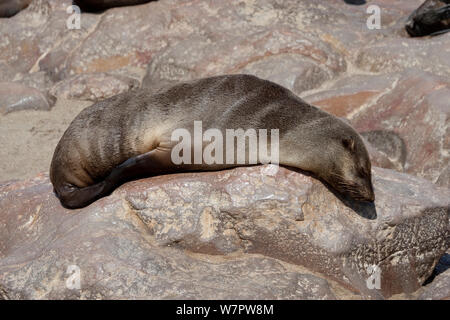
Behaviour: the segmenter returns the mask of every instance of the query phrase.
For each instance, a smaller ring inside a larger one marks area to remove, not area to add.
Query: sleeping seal
[[[65,207],[72,208],[83,207],[113,191],[117,186],[132,179],[159,174],[196,170],[214,170],[266,162],[259,154],[250,162],[251,144],[245,144],[245,148],[238,150],[233,144],[227,145],[220,160],[231,154],[233,159],[245,152],[245,160],[240,163],[225,161],[206,162],[186,161],[182,163],[173,159],[174,151],[180,140],[174,141],[172,133],[183,128],[184,132],[195,136],[195,126],[201,121],[202,128],[215,130],[217,134],[227,135],[229,129],[258,130],[278,130],[278,155],[280,164],[308,171],[326,182],[339,192],[361,201],[374,201],[374,194],[371,179],[371,165],[368,153],[361,138],[353,128],[338,118],[306,103],[289,90],[275,83],[252,76],[240,74],[212,77],[176,84],[153,93],[143,89],[124,93],[99,102],[85,109],[73,120],[56,147],[50,169],[50,176],[55,192]],[[195,153],[182,155],[189,160],[196,157]],[[202,149],[207,142],[201,140]],[[191,142],[194,150],[198,146]]]

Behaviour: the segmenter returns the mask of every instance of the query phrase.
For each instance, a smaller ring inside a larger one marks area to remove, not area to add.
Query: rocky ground
[[[13,17],[0,19],[0,143],[0,230],[0,298],[185,298],[368,299],[450,299],[448,221],[450,201],[449,133],[450,93],[450,33],[434,37],[410,38],[403,29],[404,20],[422,1],[374,0],[358,7],[339,0],[316,1],[272,0],[213,1],[201,0],[161,0],[137,6],[114,8],[98,14],[81,14],[81,30],[69,30],[66,25],[68,0],[33,0],[30,6]],[[372,206],[362,206],[338,197],[320,182],[302,173],[282,168],[275,174],[270,166],[156,177],[126,184],[107,197],[82,210],[68,211],[59,205],[46,174],[55,145],[73,117],[92,102],[142,86],[152,91],[167,83],[226,73],[248,73],[280,83],[311,103],[350,122],[366,140],[372,159],[377,202]],[[381,7],[381,30],[368,30],[366,8],[373,3]],[[82,273],[80,291],[67,288],[68,266],[77,265]],[[381,286],[367,285],[373,278],[371,267],[376,266]]]

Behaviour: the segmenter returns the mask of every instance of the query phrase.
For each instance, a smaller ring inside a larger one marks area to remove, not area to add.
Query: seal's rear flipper
[[[131,180],[156,175],[169,173],[173,171],[176,167],[171,160],[170,156],[171,156],[170,148],[157,147],[157,148],[144,154],[132,157],[113,169],[109,176],[105,180],[106,186],[114,188],[123,183]]]
[[[61,204],[66,208],[73,209],[85,207],[106,194],[105,182],[103,181],[93,185],[83,188],[79,188],[75,186],[66,186],[62,188],[55,192],[60,200]]]

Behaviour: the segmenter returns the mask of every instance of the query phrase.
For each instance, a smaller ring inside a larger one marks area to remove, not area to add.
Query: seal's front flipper
[[[171,160],[171,154],[169,148],[156,147],[158,148],[144,154],[133,157],[127,160],[118,166],[114,168],[110,174],[105,180],[107,188],[113,189],[127,181],[134,180],[140,178],[173,172],[176,168],[176,167]]]

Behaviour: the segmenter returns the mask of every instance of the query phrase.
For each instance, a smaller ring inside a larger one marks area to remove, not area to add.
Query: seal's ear
[[[355,148],[355,142],[353,137],[346,137],[342,139],[342,142],[345,148],[347,148],[350,152],[354,152]]]

